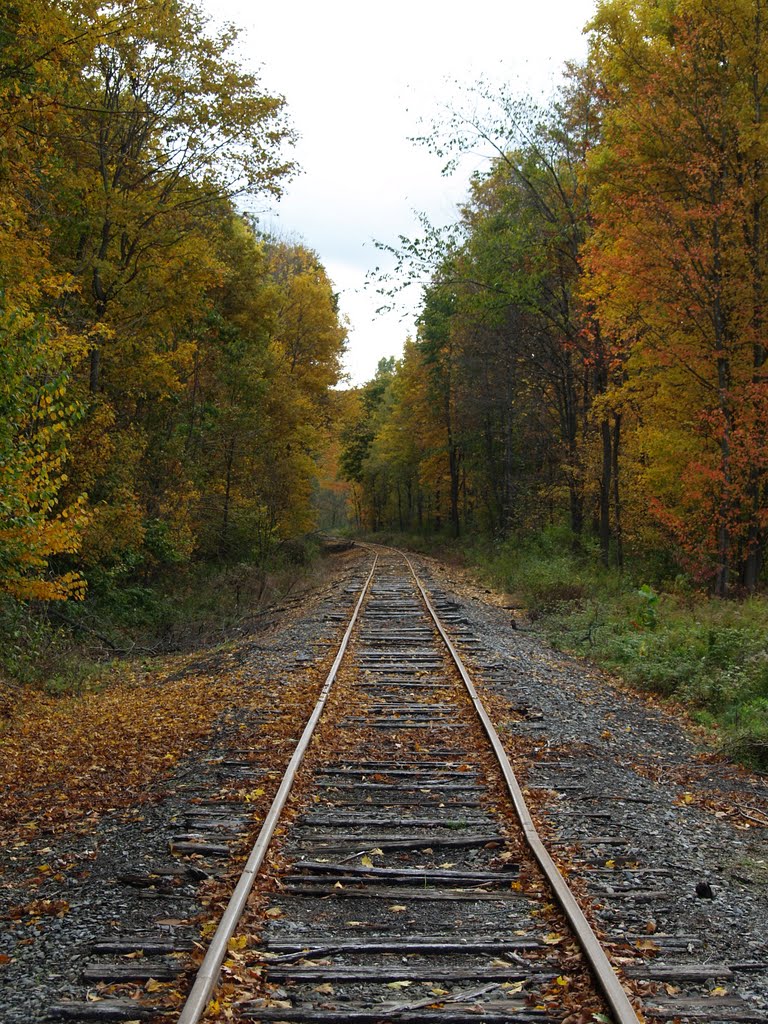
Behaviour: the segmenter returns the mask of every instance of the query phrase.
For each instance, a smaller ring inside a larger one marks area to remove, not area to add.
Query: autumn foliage
[[[213,31],[194,2],[184,1],[61,4],[33,0],[4,6],[0,30],[0,590],[19,600],[83,598],[89,579],[148,581],[157,570],[196,558],[257,559],[312,525],[311,492],[327,437],[329,388],[338,381],[345,335],[329,279],[309,248],[268,238],[242,210],[244,202],[278,196],[294,169],[287,153],[293,138],[282,97],[270,94],[235,56],[236,30]]]
[[[424,289],[419,331],[400,362],[363,389],[361,425],[348,428],[347,474],[355,484],[356,514],[365,525],[499,535],[566,521],[577,544],[595,535],[604,565],[655,552],[719,596],[756,589],[763,577],[768,524],[768,388],[765,304],[768,236],[766,217],[768,26],[762,0],[604,0],[589,27],[590,49],[585,65],[570,67],[556,100],[543,110],[483,83],[423,140],[455,168],[465,152],[491,151],[489,167],[474,174],[460,220],[444,245],[427,231],[421,240],[400,240],[400,270]]]

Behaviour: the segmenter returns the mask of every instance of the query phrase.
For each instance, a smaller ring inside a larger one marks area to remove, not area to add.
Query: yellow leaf
[[[556,980],[556,985],[563,987],[567,987],[570,983],[570,978],[563,976],[559,976]]]
[[[412,982],[408,980],[400,980],[387,983],[386,987],[397,989],[401,989],[411,986]]]
[[[280,917],[284,915],[284,910],[279,907],[271,907],[265,912],[265,916],[272,918],[276,918]]]
[[[239,951],[245,949],[248,941],[248,937],[244,935],[240,936],[234,936],[229,939],[228,948],[231,951]]]
[[[728,991],[726,987],[722,986],[717,986],[711,990],[710,989],[709,995],[718,997],[727,995]]]
[[[543,937],[543,942],[548,945],[555,945],[559,944],[563,941],[564,937],[562,934],[553,932],[549,933]]]
[[[161,983],[155,979],[149,978],[145,985],[145,990],[150,993],[155,992],[159,990],[163,987]]]
[[[522,991],[524,986],[524,981],[518,981],[516,982],[511,982],[505,983],[501,986],[508,995],[513,995]]]
[[[312,990],[318,994],[329,995],[334,995],[334,990],[333,986],[329,983],[323,983]]]
[[[361,863],[364,867],[371,868],[374,866],[372,860],[368,855],[361,856]]]
[[[392,912],[397,913],[406,911],[407,907],[403,905],[390,905],[388,909]]]

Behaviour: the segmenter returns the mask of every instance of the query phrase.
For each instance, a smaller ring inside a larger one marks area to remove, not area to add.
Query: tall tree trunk
[[[753,385],[764,383],[764,369],[768,355],[763,336],[764,325],[763,264],[764,248],[761,244],[763,234],[764,182],[764,162],[756,159],[754,169],[754,178],[762,193],[752,203],[748,236],[752,281]],[[746,553],[742,569],[741,581],[745,589],[751,594],[755,591],[762,568],[766,538],[759,525],[759,518],[766,496],[766,485],[765,478],[754,465],[750,470],[748,488],[750,511],[750,521],[748,526]],[[763,126],[763,95],[762,68],[756,64],[753,69],[752,84],[755,125]],[[757,3],[755,17],[755,34],[756,52],[760,53],[763,29],[762,5]]]
[[[100,346],[96,345],[90,350],[89,359],[89,390],[94,395],[99,389],[100,378],[101,356]]]
[[[460,532],[459,497],[460,493],[460,454],[453,443],[451,443],[449,453],[450,487],[450,517],[452,533],[455,538],[459,538]]]
[[[601,422],[600,427],[602,447],[602,468],[600,484],[599,507],[599,536],[601,559],[604,566],[608,567],[610,560],[611,527],[610,518],[611,490],[613,463],[611,426],[608,419],[604,418]]]
[[[614,421],[612,454],[613,462],[612,476],[613,484],[614,519],[614,528],[616,548],[616,563],[619,568],[623,568],[624,561],[622,512],[619,477],[619,457],[621,433],[621,414],[616,413]]]
[[[227,446],[225,470],[225,487],[224,502],[220,535],[219,542],[219,554],[221,558],[226,556],[229,527],[232,478],[232,474],[234,461],[235,443],[234,439],[231,438]]]
[[[714,595],[724,598],[728,596],[731,572],[731,523],[732,507],[731,491],[732,481],[731,452],[732,421],[733,415],[730,403],[730,366],[726,357],[719,357],[718,362],[718,385],[720,401],[720,410],[723,416],[722,436],[720,442],[720,469],[722,481],[722,490],[719,505],[716,535],[717,551],[717,566],[714,585]]]

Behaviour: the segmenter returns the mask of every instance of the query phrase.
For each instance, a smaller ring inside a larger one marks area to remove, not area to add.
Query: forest
[[[160,3],[27,0],[3,5],[0,39],[0,630],[5,638],[2,674],[24,681],[49,668],[40,645],[60,655],[52,636],[91,632],[116,652],[122,644],[104,623],[152,620],[165,587],[231,566],[266,567],[285,557],[305,558],[307,537],[319,523],[459,550],[537,610],[582,639],[570,645],[636,672],[645,658],[660,690],[731,708],[761,749],[768,749],[765,590],[768,531],[768,352],[765,303],[768,292],[768,18],[763,0],[604,0],[588,28],[588,58],[565,69],[564,84],[547,105],[481,80],[417,139],[456,174],[477,150],[493,154],[472,177],[456,223],[380,244],[395,262],[377,281],[387,303],[405,289],[421,291],[418,328],[400,356],[382,360],[375,378],[356,390],[339,391],[347,330],[327,271],[310,247],[270,236],[247,209],[280,195],[297,171],[290,154],[295,135],[284,100],[238,63],[234,27],[213,31],[193,0]],[[685,626],[663,624],[688,608]]]
[[[768,370],[765,321],[768,290],[768,16],[761,0],[619,0],[601,3],[589,28],[589,59],[566,69],[565,84],[550,105],[535,105],[512,90],[480,81],[418,140],[443,160],[447,174],[460,171],[467,154],[490,153],[486,166],[472,175],[458,222],[444,229],[424,221],[420,236],[381,246],[397,259],[395,271],[378,276],[385,301],[396,302],[404,288],[422,289],[418,329],[399,359],[383,359],[342,427],[341,471],[350,483],[354,520],[367,531],[451,538],[523,602],[557,621],[556,639],[610,663],[639,681],[717,711],[740,705],[732,717],[764,752],[768,749],[767,612],[763,590],[768,532]]]
[[[326,445],[346,335],[331,282],[314,251],[266,234],[244,209],[279,195],[295,171],[290,154],[294,133],[282,97],[265,93],[257,76],[242,69],[234,52],[236,30],[211,31],[200,9],[191,2],[25,3],[4,4],[0,42],[0,510],[0,573],[4,632],[28,634],[31,621],[88,623],[84,606],[117,604],[118,618],[136,611],[158,582],[197,563],[264,563],[284,542],[309,531],[318,460]],[[23,674],[24,642],[6,649],[6,669]]]

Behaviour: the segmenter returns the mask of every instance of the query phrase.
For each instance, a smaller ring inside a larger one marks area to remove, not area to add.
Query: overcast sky
[[[454,81],[467,85],[481,77],[512,83],[524,94],[550,95],[566,60],[583,58],[587,49],[582,30],[595,8],[595,0],[505,0],[466,0],[389,0],[380,6],[360,0],[273,0],[269,4],[252,0],[203,0],[214,18],[232,21],[244,30],[240,49],[247,64],[258,67],[266,90],[286,96],[291,119],[301,137],[295,155],[303,171],[277,206],[260,219],[265,226],[316,250],[340,294],[341,307],[351,323],[346,367],[353,385],[371,378],[381,356],[398,355],[413,322],[399,313],[375,315],[383,300],[366,281],[366,273],[383,262],[372,240],[396,244],[398,235],[419,234],[413,211],[424,211],[436,225],[454,221],[471,166],[449,179],[441,177],[441,161],[407,140],[419,131],[419,118],[429,121],[458,93]]]

